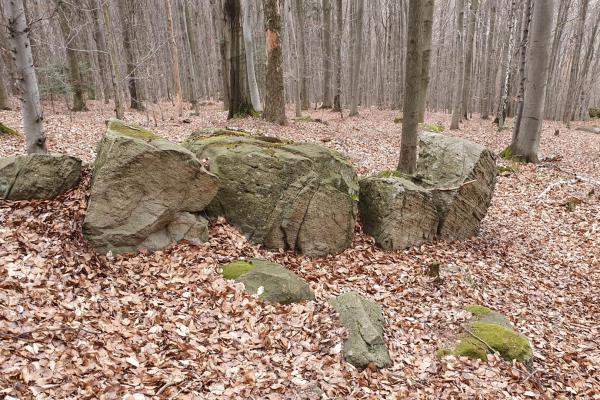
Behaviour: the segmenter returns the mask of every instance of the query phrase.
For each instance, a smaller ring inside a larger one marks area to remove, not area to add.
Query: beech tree
[[[283,70],[283,55],[281,45],[281,20],[279,0],[263,0],[265,29],[266,36],[267,58],[266,74],[269,78],[266,84],[265,106],[263,116],[268,121],[277,123],[281,125],[285,125],[287,121],[285,111],[284,81]]]
[[[321,108],[332,108],[331,84],[332,70],[332,11],[332,5],[331,0],[322,0],[322,11],[323,23],[322,36],[323,82],[323,95]]]
[[[454,86],[452,106],[452,116],[450,129],[459,129],[459,126],[462,109],[464,73],[464,22],[464,0],[457,0],[456,5],[456,39],[456,61],[454,77]]]
[[[46,138],[42,128],[43,114],[39,93],[38,83],[33,61],[29,35],[30,30],[27,24],[23,0],[9,0],[7,3],[9,39],[14,62],[16,67],[16,80],[22,104],[23,123],[26,140],[26,150],[27,154],[38,153],[47,153]]]

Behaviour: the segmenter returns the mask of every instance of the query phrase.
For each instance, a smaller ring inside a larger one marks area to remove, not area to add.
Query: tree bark
[[[527,77],[526,72],[526,62],[530,20],[531,20],[532,4],[533,0],[526,0],[523,18],[522,29],[523,30],[521,44],[521,52],[520,75],[519,91],[517,99],[517,110],[513,132],[513,139],[519,135],[520,126],[523,110],[525,86]]]
[[[519,135],[513,139],[511,146],[514,155],[528,162],[537,162],[540,138],[540,132],[542,125],[544,113],[545,95],[547,84],[550,50],[553,26],[553,20],[554,0],[546,0],[542,1],[534,1],[530,48],[528,53],[527,68],[527,84],[525,95],[522,124]]]
[[[224,15],[223,10],[223,0],[217,0],[213,8],[213,22],[215,25],[215,29],[219,36],[218,45],[220,57],[221,57],[219,71],[222,84],[222,91],[223,95],[224,109],[227,110],[230,103],[229,95],[230,91],[229,84],[229,76],[230,76],[228,67],[229,63],[228,58],[228,53],[229,45],[228,40],[229,34],[226,32]]]
[[[109,57],[110,63],[111,81],[113,88],[115,110],[115,114],[118,119],[124,119],[124,113],[122,97],[120,89],[120,84],[122,81],[120,68],[118,62],[117,64],[118,54],[117,45],[114,33],[114,29],[108,3],[105,1],[102,6],[103,10],[103,16],[104,26],[109,38],[108,44],[109,46]]]
[[[24,8],[22,0],[8,0],[8,19],[9,39],[14,62],[16,67],[17,77],[17,83],[21,98],[22,104],[23,123],[26,140],[26,151],[28,154],[37,153],[47,153],[46,138],[44,134],[42,125],[43,115],[39,94],[38,83],[33,61],[29,36],[29,28],[26,20]]]
[[[342,0],[336,0],[336,37],[335,60],[335,93],[334,98],[333,111],[340,112],[342,111],[341,104],[341,94],[342,90],[341,86],[342,78],[342,68],[341,61],[343,25],[342,15],[343,17],[342,4]]]
[[[80,70],[79,59],[75,46],[75,36],[72,31],[68,20],[73,20],[73,16],[64,0],[56,0],[56,4],[59,17],[59,24],[64,40],[68,66],[69,78],[73,94],[73,104],[72,111],[87,111],[86,103],[84,97],[83,82]]]
[[[332,67],[331,57],[332,59],[332,45],[331,41],[332,31],[332,9],[331,0],[322,0],[323,22],[322,38],[323,54],[323,96],[321,108],[332,108],[331,87]]]
[[[493,64],[495,61],[495,51],[494,40],[496,13],[496,0],[490,0],[489,35],[488,33],[487,44],[488,54],[485,69],[485,86],[482,101],[482,119],[489,119],[489,113],[492,106],[491,104],[492,100],[492,88],[494,84],[494,74],[495,68],[493,68]]]
[[[2,58],[0,58],[0,110],[10,110],[9,97],[5,86],[3,77],[7,75],[4,67]]]
[[[409,18],[407,42],[407,52],[405,72],[405,83],[403,117],[401,141],[400,158],[398,166],[398,170],[403,173],[411,175],[415,173],[416,169],[417,155],[417,135],[420,91],[422,86],[422,36],[421,27],[423,20],[423,2],[420,0],[410,0],[409,5]]]
[[[581,4],[577,29],[573,39],[575,47],[574,46],[570,70],[567,93],[566,102],[563,117],[563,122],[568,125],[574,119],[575,107],[575,100],[579,76],[579,68],[583,39],[585,31],[585,23],[589,4],[589,0],[581,0]]]
[[[105,104],[109,104],[110,94],[110,83],[107,77],[109,73],[109,64],[106,47],[106,40],[101,25],[102,24],[99,10],[101,6],[97,0],[89,0],[89,6],[94,24],[93,32],[92,32],[94,41],[98,52],[98,62],[99,72],[102,84],[102,90]]]
[[[244,43],[246,62],[246,70],[252,104],[255,111],[259,112],[263,112],[256,76],[254,58],[254,45],[253,41],[250,17],[250,0],[241,0],[242,4],[242,19]]]
[[[418,122],[424,122],[425,111],[426,109],[428,88],[430,80],[430,75],[429,73],[431,61],[432,37],[432,31],[434,12],[434,0],[426,0],[423,5],[422,43],[421,45],[422,49],[421,83],[419,102],[419,109]]]
[[[198,86],[198,78],[200,66],[200,58],[198,54],[198,50],[195,27],[191,20],[192,17],[190,12],[188,0],[184,0],[184,17],[186,33],[186,40],[191,54],[191,58],[189,62],[191,86],[191,103],[196,115],[199,115]]]
[[[136,39],[135,30],[136,32],[135,22],[137,13],[135,0],[119,0],[118,2],[121,21],[121,25],[123,36],[123,47],[125,52],[126,64],[126,74],[128,90],[130,95],[130,107],[137,110],[144,110],[143,102],[140,97],[140,92],[137,80],[137,59],[134,46]]]
[[[268,79],[266,83],[265,108],[262,116],[268,121],[283,125],[287,123],[285,111],[284,83],[283,74],[283,56],[281,44],[281,31],[282,25],[281,20],[279,0],[263,0],[265,30],[266,34],[267,61],[266,72]]]
[[[172,71],[175,88],[175,105],[177,114],[180,118],[183,114],[183,105],[181,81],[180,75],[179,58],[176,41],[173,22],[172,13],[171,0],[164,0],[166,10],[170,51],[172,62]]]
[[[310,84],[309,80],[307,59],[306,54],[306,47],[304,31],[305,27],[303,1],[301,0],[293,0],[294,2],[295,23],[299,65],[301,85],[301,91],[302,109],[306,110],[310,108],[309,84]]]
[[[475,34],[479,4],[479,0],[471,0],[469,15],[468,30],[466,40],[466,50],[464,70],[464,80],[462,96],[462,115],[463,119],[467,120],[469,116],[471,99],[471,85],[473,70],[473,66],[474,38]]]
[[[462,101],[464,78],[464,7],[464,0],[457,0],[456,5],[457,9],[456,28],[456,61],[454,82],[453,107],[450,129],[459,129],[459,126],[462,109]]]
[[[514,30],[516,14],[516,1],[513,0],[509,12],[509,38],[507,46],[506,46],[503,58],[504,74],[502,78],[501,97],[498,107],[496,118],[499,128],[503,127],[505,122],[509,88],[509,83],[511,72],[512,55],[514,44]]]
[[[355,6],[356,14],[354,20],[352,36],[352,48],[351,63],[352,67],[351,86],[351,92],[352,92],[349,116],[353,116],[358,115],[358,105],[361,92],[360,91],[360,79],[363,39],[364,0],[355,0],[356,2]]]

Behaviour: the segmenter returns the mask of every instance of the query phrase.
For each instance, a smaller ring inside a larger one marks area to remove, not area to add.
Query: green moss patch
[[[521,156],[514,153],[512,148],[509,146],[506,148],[501,152],[499,154],[500,157],[506,160],[512,161],[514,163],[520,163],[525,162],[524,158]]]
[[[421,129],[432,132],[437,133],[441,133],[445,131],[446,129],[443,125],[439,124],[419,123],[418,125]]]
[[[498,165],[497,168],[497,172],[499,173],[503,173],[514,174],[518,173],[520,169],[518,163],[513,162],[511,165],[505,166]]]
[[[224,266],[222,274],[223,278],[230,280],[234,280],[238,278],[242,275],[253,270],[257,266],[247,261],[236,261],[231,263]]]
[[[402,116],[398,116],[394,118],[394,123],[397,124],[402,123],[403,120]]]
[[[142,139],[151,141],[152,140],[160,139],[160,137],[152,132],[143,128],[130,124],[124,122],[116,119],[111,119],[108,123],[108,130],[115,133],[133,138]]]
[[[19,133],[14,129],[7,126],[0,122],[0,134],[15,136],[19,135]]]
[[[488,308],[484,306],[478,305],[470,305],[466,307],[465,306],[465,310],[475,315],[480,316],[484,316],[490,314],[492,311]]]
[[[405,177],[404,174],[399,171],[395,170],[385,170],[387,171],[382,171],[377,174],[376,176],[382,178],[396,177],[400,178]]]

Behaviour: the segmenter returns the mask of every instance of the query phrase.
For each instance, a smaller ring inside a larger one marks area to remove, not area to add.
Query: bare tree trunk
[[[514,44],[514,30],[516,15],[516,2],[513,0],[509,12],[509,40],[505,50],[503,58],[504,72],[501,89],[501,97],[497,112],[496,119],[499,128],[503,128],[505,121],[509,88],[509,84],[513,50]]]
[[[457,50],[454,82],[453,107],[450,129],[459,129],[459,126],[462,109],[462,101],[464,78],[464,0],[457,0],[456,5],[457,9],[456,12],[457,16],[456,21],[456,48]]]
[[[532,4],[533,0],[527,0],[523,17],[523,24],[522,22],[523,30],[521,44],[521,52],[520,75],[519,91],[517,99],[517,110],[514,129],[513,130],[513,141],[519,134],[520,126],[523,110],[525,86],[527,77],[526,72],[526,63],[527,49],[532,8]]]
[[[342,71],[341,59],[342,44],[343,24],[342,15],[343,17],[342,4],[342,0],[336,0],[336,36],[335,61],[335,93],[334,98],[333,111],[340,112],[342,111],[341,104],[341,91]]]
[[[557,107],[559,103],[556,99],[551,99],[556,81],[554,72],[557,65],[560,47],[560,45],[568,18],[569,10],[572,0],[560,0],[556,28],[555,27],[551,52],[548,79],[548,87],[546,93],[546,114],[552,113],[551,114],[552,119],[559,119]],[[552,104],[554,105],[552,110],[548,110]]]
[[[478,9],[479,5],[479,0],[471,0],[469,15],[468,29],[465,46],[466,46],[466,50],[464,70],[464,80],[462,96],[462,115],[463,119],[467,120],[469,116],[471,97],[471,83],[473,71],[473,53],[474,39],[476,27]]]
[[[584,119],[584,115],[589,115],[585,107],[585,94],[588,89],[586,85],[588,75],[594,53],[595,43],[597,37],[600,20],[600,12],[596,17],[596,19],[593,25],[589,43],[587,47],[581,72],[577,92],[579,95],[576,104],[576,112],[575,117],[579,119]]]
[[[98,60],[99,72],[102,84],[102,90],[105,104],[109,104],[110,94],[110,83],[107,75],[109,72],[109,63],[107,58],[106,41],[103,30],[101,29],[100,8],[101,7],[98,0],[89,0],[89,7],[91,11],[94,24],[93,33],[93,38],[96,44],[96,48],[98,52]]]
[[[242,6],[242,19],[244,43],[246,62],[246,70],[252,104],[255,111],[259,112],[263,112],[256,76],[254,58],[254,54],[252,32],[250,17],[250,0],[241,0]]]
[[[137,11],[136,9],[137,5],[135,0],[120,0],[118,1],[123,37],[123,47],[125,52],[127,80],[131,103],[130,104],[131,108],[139,110],[143,110],[144,106],[141,100],[136,76],[138,67],[136,57],[134,46],[135,40],[135,32],[136,30],[135,23]]]
[[[416,169],[417,155],[417,135],[419,108],[419,101],[422,84],[422,36],[421,27],[423,20],[423,2],[420,0],[410,0],[409,5],[409,18],[407,42],[407,52],[405,72],[405,83],[403,117],[400,156],[398,170],[403,173],[411,175],[415,173]]]
[[[482,101],[482,119],[488,119],[491,106],[492,94],[492,86],[494,85],[493,70],[492,66],[495,61],[495,51],[494,40],[496,13],[496,0],[490,0],[490,15],[489,32],[487,40],[487,44],[488,54],[485,69],[485,86]]]
[[[2,58],[0,56],[0,110],[10,110],[9,97],[5,86],[3,77],[8,75],[7,74],[4,67]]]
[[[432,37],[432,31],[434,12],[434,0],[426,0],[423,5],[423,15],[422,38],[422,56],[421,79],[421,85],[419,101],[419,109],[418,122],[424,122],[425,110],[426,110],[428,86],[430,81],[430,77],[429,73],[431,61]]]
[[[171,0],[164,0],[166,11],[168,28],[169,44],[172,61],[172,71],[176,94],[175,103],[177,114],[180,118],[183,114],[183,105],[181,81],[180,75],[179,58],[176,41],[173,22],[172,13]]]
[[[69,80],[72,87],[73,95],[73,104],[72,111],[86,111],[87,109],[84,95],[82,78],[79,66],[79,61],[77,53],[74,47],[75,43],[75,36],[73,33],[69,24],[69,20],[73,20],[73,16],[64,0],[56,0],[56,4],[59,16],[59,25],[64,39],[67,58],[69,76]]]
[[[215,6],[213,8],[213,22],[216,24],[215,29],[218,33],[219,37],[219,52],[221,57],[220,64],[220,76],[222,81],[222,85],[224,108],[226,110],[228,109],[230,102],[229,95],[230,91],[229,84],[229,76],[230,76],[228,67],[229,65],[227,52],[229,47],[228,38],[229,36],[226,32],[224,24],[223,4],[221,0],[216,0]]]
[[[283,56],[281,44],[281,30],[282,26],[279,0],[263,0],[265,30],[266,34],[267,61],[266,74],[269,78],[266,83],[265,107],[263,117],[268,121],[283,125],[287,123],[285,111],[284,83],[283,76]]]
[[[306,110],[310,108],[309,84],[308,67],[306,53],[306,47],[304,31],[305,27],[303,1],[301,0],[294,0],[294,6],[296,34],[298,53],[298,57],[301,85],[301,89],[302,109]]]
[[[574,118],[575,108],[575,100],[579,75],[579,68],[583,38],[585,30],[585,24],[589,2],[589,0],[581,0],[581,4],[577,29],[576,34],[574,37],[574,44],[573,55],[571,63],[567,93],[567,97],[563,117],[563,122],[568,125]]]
[[[323,18],[322,44],[323,46],[323,96],[321,108],[332,108],[331,87],[332,64],[331,60],[332,56],[332,45],[331,41],[332,31],[332,17],[331,10],[332,12],[331,0],[322,0]]]
[[[362,37],[364,9],[364,0],[356,0],[355,7],[356,12],[353,25],[353,30],[351,33],[352,48],[351,61],[352,68],[351,79],[351,100],[349,116],[353,116],[358,115],[358,106],[360,94],[360,76],[362,53]]]
[[[105,31],[108,35],[109,39],[108,43],[109,47],[109,52],[111,79],[113,89],[115,108],[115,114],[118,119],[124,119],[124,113],[122,97],[119,85],[122,81],[120,69],[117,63],[118,55],[116,40],[114,34],[114,30],[108,2],[103,2],[103,16]]]
[[[532,30],[531,35],[531,45],[528,53],[527,68],[527,84],[525,95],[522,123],[519,135],[512,140],[511,148],[514,155],[528,162],[537,162],[540,138],[540,131],[542,126],[544,113],[545,93],[547,85],[547,79],[551,38],[552,39],[554,0],[546,0],[542,1],[534,1]]]
[[[47,153],[46,140],[42,127],[43,115],[40,100],[37,78],[32,57],[31,47],[29,37],[29,28],[26,20],[24,8],[22,0],[10,0],[8,3],[8,19],[9,39],[14,62],[16,67],[17,77],[17,83],[21,98],[22,104],[23,123],[26,139],[26,151],[28,154],[37,153]]]
[[[189,62],[191,86],[191,103],[196,115],[200,114],[198,96],[198,90],[199,90],[197,81],[201,64],[200,63],[200,59],[198,52],[195,27],[191,20],[192,17],[190,12],[188,0],[184,0],[184,5],[183,9],[186,33],[185,37],[191,54],[191,58]]]

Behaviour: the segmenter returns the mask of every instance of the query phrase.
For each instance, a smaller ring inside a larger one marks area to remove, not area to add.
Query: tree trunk
[[[405,85],[402,130],[401,141],[400,158],[398,166],[398,170],[403,173],[411,175],[415,173],[416,169],[417,155],[417,135],[419,108],[419,101],[422,84],[422,36],[421,27],[423,20],[423,11],[424,6],[422,0],[410,0],[409,5],[409,18],[407,42],[407,52],[405,72]]]
[[[360,95],[360,76],[362,53],[364,4],[364,0],[356,0],[355,8],[356,12],[353,25],[353,31],[351,34],[352,48],[353,48],[351,56],[352,73],[351,80],[351,90],[352,94],[351,98],[350,111],[349,115],[352,116],[358,115],[358,106]]]
[[[93,38],[96,44],[96,48],[98,52],[98,62],[99,72],[102,84],[102,90],[105,104],[109,104],[110,94],[110,83],[107,77],[109,73],[109,62],[107,58],[106,41],[101,25],[102,24],[99,11],[101,6],[97,0],[90,0],[89,7],[91,11],[94,24],[93,33]]]
[[[200,58],[198,54],[198,50],[195,27],[191,20],[191,15],[188,1],[184,0],[184,17],[186,32],[186,39],[191,55],[189,62],[191,86],[191,103],[196,115],[199,115],[198,86],[198,78],[200,66]]]
[[[485,69],[485,86],[482,101],[482,119],[488,119],[490,110],[492,106],[492,88],[494,84],[494,74],[495,68],[492,67],[495,62],[495,51],[494,40],[496,13],[496,0],[490,0],[489,35],[488,33],[487,44],[488,54]]]
[[[109,54],[111,77],[111,81],[113,89],[115,108],[115,114],[118,119],[124,119],[124,113],[122,97],[119,85],[122,81],[120,68],[117,62],[118,58],[118,53],[112,20],[108,3],[105,1],[102,6],[103,8],[103,17],[105,30],[109,37],[108,45],[109,49]]]
[[[331,88],[331,84],[332,66],[331,68],[332,48],[331,38],[332,30],[332,17],[331,10],[332,12],[331,0],[322,0],[323,18],[322,44],[323,46],[323,96],[321,108],[332,108]]]
[[[342,111],[341,104],[341,93],[342,71],[341,58],[342,44],[343,24],[342,15],[343,17],[342,4],[342,0],[336,0],[336,39],[335,58],[334,62],[335,64],[335,93],[334,98],[333,111],[340,112]]]
[[[73,104],[72,111],[87,111],[84,95],[83,84],[79,63],[78,55],[75,49],[75,36],[72,31],[68,20],[73,20],[73,16],[64,0],[56,0],[56,4],[59,17],[59,24],[64,40],[68,66],[69,78],[73,93]]]
[[[29,29],[26,19],[22,0],[10,0],[7,7],[8,19],[9,38],[13,59],[16,67],[17,77],[17,83],[21,98],[22,104],[23,123],[26,140],[26,151],[28,154],[37,153],[47,153],[46,140],[42,127],[43,115],[40,100],[37,78],[32,57],[31,47],[29,39]]]
[[[135,0],[119,0],[118,2],[121,21],[121,25],[123,37],[123,47],[125,52],[126,64],[126,76],[128,84],[128,89],[130,96],[130,107],[137,110],[143,110],[144,106],[140,96],[137,80],[137,63],[134,45],[135,43],[135,32],[136,30],[135,23],[137,11],[136,9],[137,5]]]
[[[531,18],[532,6],[533,0],[527,0],[525,4],[525,9],[523,17],[522,29],[523,29],[521,44],[521,52],[520,75],[519,91],[517,101],[517,110],[514,129],[513,130],[513,141],[519,134],[520,126],[523,110],[525,86],[527,77],[526,72],[526,64],[527,48],[529,33],[529,27]]]
[[[176,41],[173,22],[172,13],[171,0],[164,0],[165,7],[166,9],[170,52],[171,54],[173,79],[175,87],[176,96],[175,101],[176,112],[180,118],[183,114],[183,105],[181,81],[180,75],[179,58]]]
[[[228,118],[240,117],[254,114],[253,110],[248,87],[246,67],[246,59],[244,47],[243,33],[241,23],[241,9],[240,0],[224,0],[224,10],[226,33],[227,31],[229,84],[229,109]]]
[[[213,9],[213,22],[216,24],[215,29],[219,36],[219,53],[221,57],[219,70],[222,83],[224,109],[227,110],[230,103],[229,95],[230,91],[229,84],[229,78],[230,76],[228,67],[229,63],[228,58],[228,53],[229,46],[228,39],[229,35],[226,31],[225,24],[224,26],[223,0],[216,0],[215,6]]]
[[[0,56],[0,110],[10,110],[9,97],[5,86],[3,77],[8,75],[6,72],[4,67],[2,58]]]
[[[463,36],[464,28],[464,0],[457,0],[456,5],[457,9],[456,28],[456,61],[454,82],[453,107],[450,129],[459,129],[459,126],[462,109],[462,102],[464,75],[464,40]]]
[[[265,107],[263,117],[268,121],[283,125],[287,123],[285,112],[284,81],[283,78],[283,56],[281,44],[281,31],[282,25],[281,20],[279,0],[263,0],[265,30],[266,34],[267,61],[266,74],[268,77],[266,84]]]
[[[570,70],[566,101],[563,117],[563,122],[568,125],[574,118],[575,108],[575,100],[579,75],[579,66],[582,46],[585,29],[585,24],[589,2],[589,0],[581,0],[581,4],[577,29],[576,33],[573,39],[574,47]]]
[[[473,71],[473,52],[475,31],[477,27],[477,16],[479,4],[479,0],[471,0],[469,16],[468,30],[466,40],[466,50],[464,70],[464,80],[462,96],[462,116],[466,121],[469,117],[471,98],[471,84]]]
[[[298,53],[298,57],[301,85],[301,89],[302,109],[306,110],[310,108],[309,93],[309,83],[308,66],[306,54],[306,47],[304,31],[305,27],[303,1],[301,0],[294,0],[294,6],[296,34]]]
[[[426,0],[423,5],[423,15],[422,38],[422,56],[421,79],[421,85],[419,101],[419,109],[418,122],[424,122],[425,110],[426,110],[428,86],[430,81],[430,77],[429,73],[431,61],[432,37],[432,31],[434,12],[434,0]]]
[[[545,109],[547,114],[551,113],[552,119],[559,119],[557,107],[559,103],[556,98],[552,98],[553,88],[558,81],[555,78],[555,74],[554,72],[557,65],[559,53],[560,53],[560,46],[566,24],[568,23],[568,18],[569,10],[572,0],[560,0],[556,26],[554,33],[550,59],[548,81],[548,87],[546,93],[546,105]],[[552,111],[548,110],[553,103]]]
[[[553,25],[554,0],[546,0],[542,1],[534,1],[530,48],[528,53],[527,68],[527,86],[525,92],[524,106],[520,132],[511,145],[512,153],[528,162],[537,162],[540,136],[544,113],[545,94],[547,83],[550,47]]]
[[[506,46],[503,58],[504,72],[501,89],[501,98],[498,107],[496,118],[498,124],[498,128],[502,128],[504,126],[506,115],[509,86],[512,58],[514,43],[514,30],[516,15],[516,1],[513,0],[509,12],[509,38],[507,46]]]
[[[250,0],[241,0],[242,4],[243,35],[246,61],[246,70],[252,104],[255,111],[259,112],[263,112],[256,76],[254,58],[254,47],[250,17],[251,17],[250,11]]]

